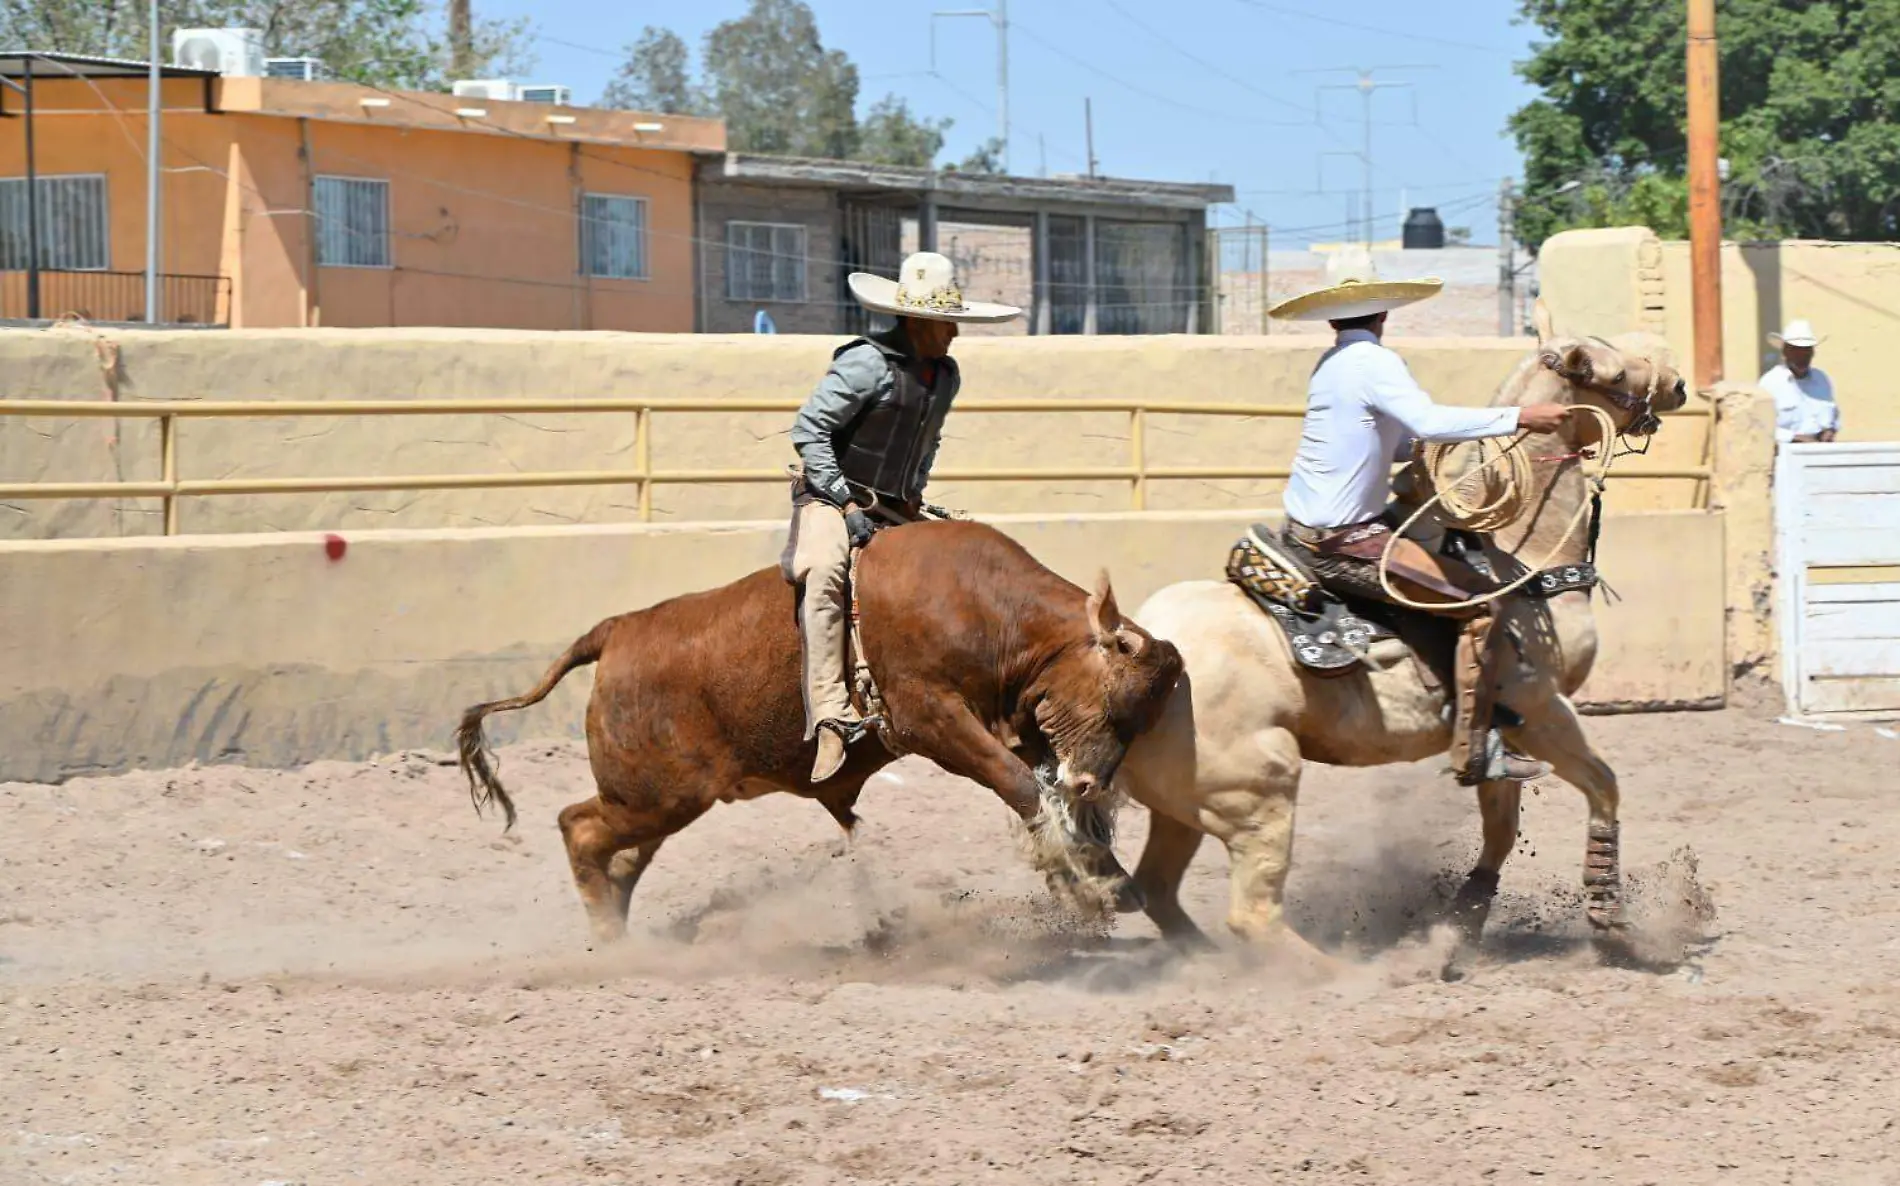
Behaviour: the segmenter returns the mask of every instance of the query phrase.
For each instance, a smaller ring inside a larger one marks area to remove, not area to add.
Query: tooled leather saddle
[[[1225,573],[1283,630],[1298,665],[1322,677],[1344,676],[1363,666],[1371,670],[1370,648],[1380,641],[1399,639],[1413,654],[1427,680],[1446,687],[1450,682],[1459,627],[1457,620],[1327,588],[1309,566],[1279,542],[1277,533],[1266,524],[1255,524],[1230,550]],[[1520,587],[1520,595],[1541,600],[1567,591],[1592,589],[1598,582],[1595,566],[1585,563],[1544,571]],[[1440,550],[1492,579],[1500,578],[1479,542],[1464,532],[1447,531]]]
[[[1278,542],[1277,535],[1267,524],[1255,524],[1231,548],[1226,567],[1227,578],[1242,589],[1283,631],[1298,664],[1320,676],[1341,677],[1363,666],[1370,669],[1370,648],[1378,642],[1428,633],[1424,627],[1406,628],[1396,607],[1334,591],[1324,586],[1310,567]],[[1444,622],[1429,633],[1444,635],[1449,645],[1443,646],[1445,665],[1442,669],[1414,645],[1422,660],[1447,677],[1457,623]]]

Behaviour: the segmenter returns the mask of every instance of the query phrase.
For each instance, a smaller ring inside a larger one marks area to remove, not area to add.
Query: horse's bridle
[[[1620,430],[1620,435],[1649,436],[1661,428],[1660,416],[1654,411],[1654,400],[1657,392],[1661,368],[1651,363],[1651,373],[1647,391],[1639,396],[1596,381],[1591,370],[1573,370],[1564,366],[1562,358],[1554,352],[1544,352],[1540,360],[1545,367],[1570,384],[1596,393],[1630,415],[1630,422]]]

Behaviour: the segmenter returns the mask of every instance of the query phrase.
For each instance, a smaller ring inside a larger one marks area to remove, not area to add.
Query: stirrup
[[[1487,731],[1484,752],[1484,768],[1481,775],[1473,775],[1469,769],[1452,771],[1459,785],[1476,786],[1492,781],[1526,782],[1549,775],[1552,767],[1540,760],[1514,752],[1505,744],[1499,731],[1494,728]]]
[[[863,738],[871,727],[882,724],[880,717],[852,719],[851,721],[829,718],[817,722],[814,730],[827,730],[837,735],[847,748]]]

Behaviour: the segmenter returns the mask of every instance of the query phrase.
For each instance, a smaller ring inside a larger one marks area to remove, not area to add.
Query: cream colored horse
[[[1362,766],[1418,761],[1447,751],[1451,733],[1445,693],[1422,680],[1403,643],[1375,643],[1372,669],[1322,678],[1296,665],[1282,630],[1230,581],[1197,581],[1172,584],[1153,595],[1134,616],[1154,635],[1170,639],[1183,654],[1187,670],[1160,722],[1131,746],[1120,774],[1129,796],[1151,810],[1150,834],[1135,876],[1149,916],[1169,938],[1198,941],[1201,933],[1177,901],[1179,885],[1204,834],[1220,838],[1230,856],[1230,929],[1249,940],[1282,940],[1304,951],[1312,950],[1283,920],[1283,889],[1289,869],[1302,761]],[[1542,601],[1511,596],[1501,608],[1501,700],[1524,720],[1504,736],[1585,794],[1589,809],[1586,887],[1589,920],[1601,930],[1622,925],[1615,773],[1589,745],[1569,696],[1583,683],[1595,658],[1596,640],[1588,594],[1579,590]],[[1654,428],[1645,413],[1675,411],[1687,400],[1682,380],[1653,338],[1552,340],[1540,309],[1540,348],[1515,369],[1493,404],[1592,403],[1609,414],[1619,431],[1639,434]],[[1548,552],[1590,492],[1576,460],[1538,462],[1526,519],[1494,541],[1534,564]],[[1517,834],[1520,783],[1492,782],[1478,787],[1484,834],[1482,854],[1459,896],[1470,934],[1480,927]],[[1525,441],[1534,458],[1558,458],[1597,446],[1595,418],[1573,417],[1561,434]],[[1543,569],[1582,561],[1588,533],[1580,527]]]

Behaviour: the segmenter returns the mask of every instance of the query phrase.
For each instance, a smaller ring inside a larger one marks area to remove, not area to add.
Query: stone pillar
[[[1725,536],[1727,652],[1731,673],[1753,672],[1773,679],[1779,647],[1776,599],[1775,491],[1773,487],[1776,412],[1772,397],[1749,384],[1722,383],[1715,388],[1716,411],[1710,506],[1722,513]]]

